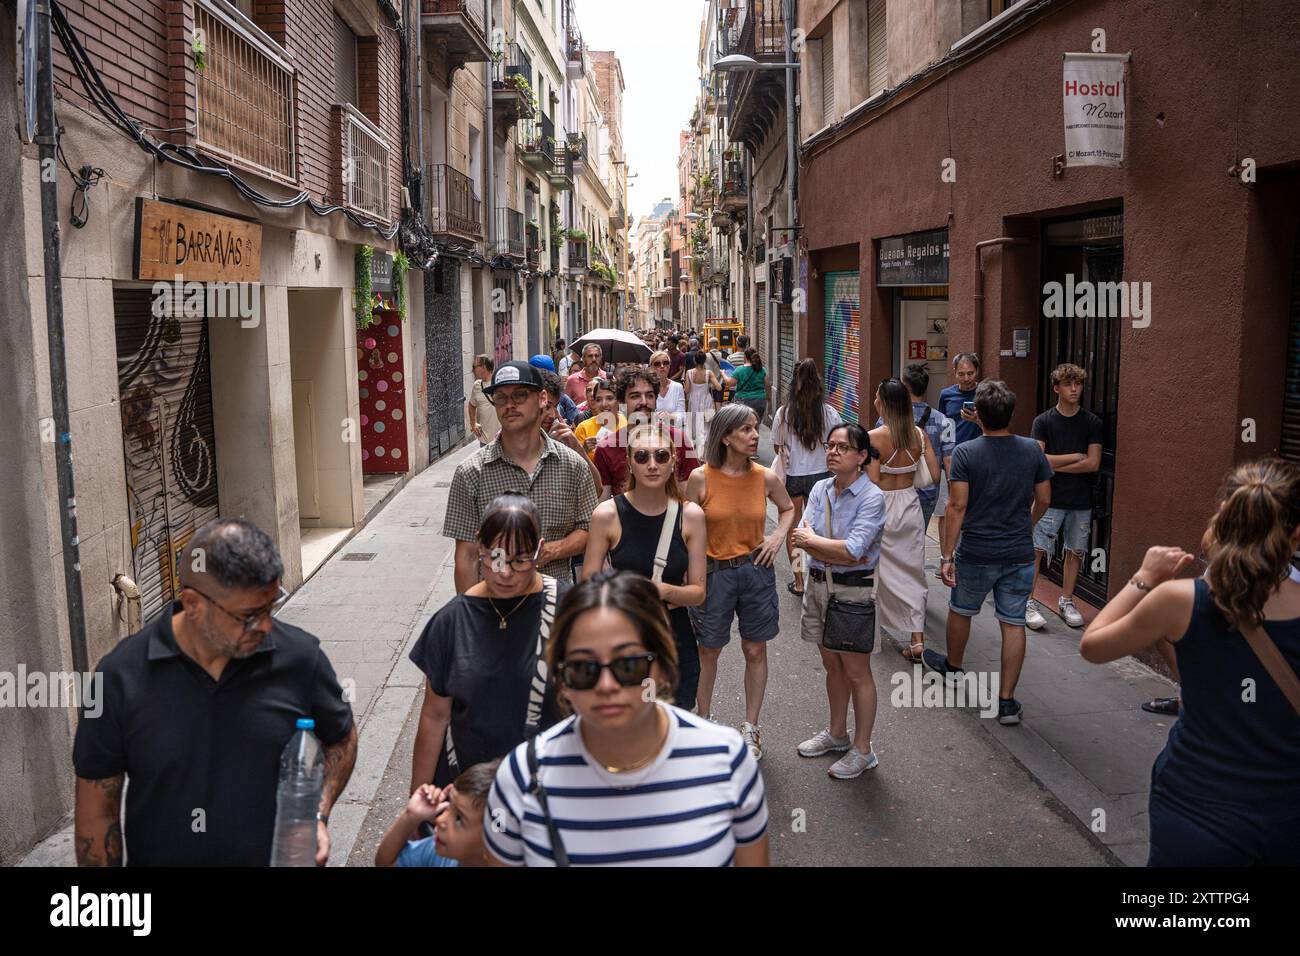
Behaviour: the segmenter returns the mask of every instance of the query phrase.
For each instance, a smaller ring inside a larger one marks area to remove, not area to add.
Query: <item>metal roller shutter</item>
[[[868,96],[873,95],[887,88],[888,84],[887,31],[886,0],[870,0],[868,15]]]
[[[114,305],[123,439],[134,576],[142,595],[142,620],[148,621],[168,607],[178,587],[177,559],[186,542],[200,526],[218,515],[218,494],[206,317],[160,317],[152,314],[152,292],[147,289],[114,289]]]
[[[1290,326],[1287,347],[1287,359],[1281,439],[1279,449],[1280,456],[1300,465],[1300,235],[1297,235],[1291,290]]]
[[[753,344],[764,358],[770,360],[770,356],[767,349],[768,298],[766,283],[759,283],[757,287],[755,319],[755,340]]]
[[[834,46],[832,33],[828,32],[820,41],[821,51],[822,93],[822,126],[829,125],[835,122],[836,118],[835,99]]]
[[[787,306],[780,306],[778,313],[778,367],[774,375],[773,392],[779,402],[783,402],[787,397],[795,361],[794,342],[794,318],[792,308]]]
[[[825,337],[824,370],[828,403],[834,407],[846,422],[858,423],[859,355],[861,338],[860,319],[860,274],[857,270],[846,272],[831,272],[824,275],[824,323]]]

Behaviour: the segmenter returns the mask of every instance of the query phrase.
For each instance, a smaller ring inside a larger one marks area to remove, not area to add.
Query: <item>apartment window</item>
[[[343,19],[335,12],[334,17],[336,97],[338,102],[358,105],[357,47],[357,36]]]
[[[828,30],[820,40],[821,53],[820,62],[821,69],[822,105],[822,126],[828,125],[836,121],[835,98],[835,81],[833,33]]]
[[[888,87],[888,62],[886,0],[870,0],[868,10],[868,41],[867,45],[868,63],[868,96],[872,96]]]

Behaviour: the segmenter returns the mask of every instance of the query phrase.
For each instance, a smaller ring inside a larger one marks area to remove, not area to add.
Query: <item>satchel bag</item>
[[[870,598],[865,602],[844,601],[834,597],[833,571],[827,566],[825,570],[828,595],[823,625],[822,646],[829,650],[840,652],[871,653],[875,650],[875,601]],[[828,537],[833,531],[829,487],[824,490],[824,508],[826,516]]]
[[[922,437],[921,454],[918,461],[918,467],[914,474],[913,487],[919,489],[926,489],[931,488],[934,484],[934,478],[931,474],[925,457],[924,452],[926,441],[923,429],[921,432]]]

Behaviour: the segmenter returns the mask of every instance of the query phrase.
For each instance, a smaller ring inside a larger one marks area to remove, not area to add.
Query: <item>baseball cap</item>
[[[540,371],[529,363],[521,361],[511,361],[497,366],[493,373],[490,383],[483,387],[484,394],[490,397],[498,386],[505,385],[516,385],[535,389],[540,391],[545,387]]]
[[[556,371],[555,365],[553,359],[548,355],[539,354],[532,356],[529,362],[532,366],[552,372]]]

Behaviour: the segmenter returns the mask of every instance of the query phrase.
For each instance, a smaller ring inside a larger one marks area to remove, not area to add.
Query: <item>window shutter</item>
[[[356,105],[358,101],[357,80],[357,44],[356,35],[336,12],[334,16],[336,93],[338,102]]]
[[[888,82],[887,33],[886,0],[870,0],[868,15],[868,96],[873,95],[887,88]]]
[[[821,40],[822,100],[822,125],[828,125],[834,122],[836,118],[834,80],[835,82],[833,33],[828,32]]]

